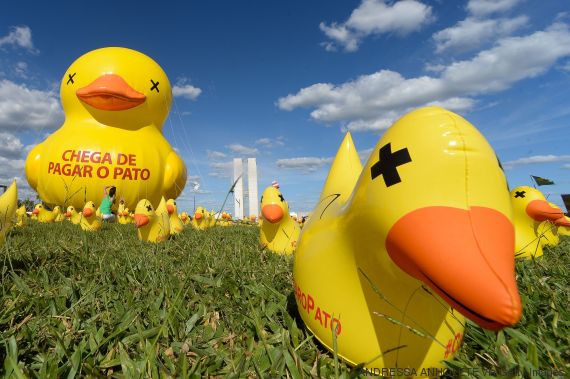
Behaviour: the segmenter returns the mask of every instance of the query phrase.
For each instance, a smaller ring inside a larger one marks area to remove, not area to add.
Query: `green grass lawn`
[[[292,259],[259,250],[257,227],[218,227],[202,232],[189,229],[175,239],[156,245],[139,242],[133,225],[105,225],[100,233],[83,233],[78,227],[66,222],[57,224],[32,224],[23,229],[11,231],[5,246],[0,249],[1,272],[0,329],[0,376],[56,378],[75,377],[293,377],[358,377],[360,371],[343,364],[316,342],[298,318],[292,290]],[[485,331],[472,324],[467,325],[464,345],[449,367],[463,370],[463,377],[493,377],[491,370],[503,375],[510,369],[520,374],[511,377],[547,377],[550,373],[570,378],[570,239],[564,239],[556,249],[547,249],[542,260],[517,263],[517,278],[524,308],[523,318],[518,326],[497,333]]]

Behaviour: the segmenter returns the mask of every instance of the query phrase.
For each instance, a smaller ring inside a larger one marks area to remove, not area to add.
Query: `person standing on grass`
[[[101,216],[103,220],[109,222],[114,222],[116,218],[111,209],[115,201],[116,190],[116,186],[104,186],[104,196],[101,203],[100,208]]]

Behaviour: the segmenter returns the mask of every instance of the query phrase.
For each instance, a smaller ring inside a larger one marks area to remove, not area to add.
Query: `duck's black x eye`
[[[74,74],[68,74],[68,79],[66,84],[68,85],[71,84],[69,83],[74,84],[74,80],[73,79],[76,74],[77,73],[72,73]]]
[[[146,207],[148,212],[150,212],[154,209],[152,209],[152,205],[148,204]]]
[[[158,81],[156,82],[155,83],[152,79],[150,80],[152,84],[151,91],[155,90],[155,88],[158,94],[160,92],[158,87],[159,83]]]
[[[280,201],[282,202],[286,201],[285,200],[282,194],[279,194]]]

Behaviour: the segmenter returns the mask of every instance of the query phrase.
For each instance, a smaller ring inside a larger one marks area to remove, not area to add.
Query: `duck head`
[[[178,214],[177,209],[176,201],[173,199],[169,199],[166,203],[166,205],[168,212],[169,215]]]
[[[150,201],[146,199],[142,199],[136,205],[134,217],[135,225],[139,228],[149,224],[150,220],[156,216],[155,210]]]
[[[513,189],[510,194],[515,217],[520,219],[529,218],[536,222],[540,222],[548,220],[554,222],[564,217],[563,211],[558,207],[548,202],[542,193],[537,189],[527,186],[521,186]]]
[[[85,218],[89,219],[92,217],[96,217],[96,207],[94,202],[92,201],[88,201],[84,206],[82,213]]]
[[[506,179],[495,153],[478,130],[461,117],[438,107],[425,107],[407,114],[388,129],[371,153],[346,207],[354,235],[364,236],[359,246],[385,244],[375,248],[378,263],[389,267],[393,265],[428,286],[451,306],[481,326],[493,330],[517,323],[521,314],[521,305],[514,273],[514,231],[511,207]]]
[[[108,47],[91,51],[78,58],[67,70],[61,82],[60,93],[66,117],[82,119],[94,119],[101,124],[109,126],[127,129],[135,129],[153,124],[160,129],[171,107],[172,93],[171,86],[166,75],[160,66],[153,60],[147,56],[134,50],[118,47]]]
[[[65,215],[67,218],[71,218],[76,212],[75,208],[73,206],[69,206],[66,208],[66,212]]]
[[[38,215],[45,209],[43,205],[44,204],[36,204],[32,212],[32,214],[37,216]]]
[[[194,216],[194,220],[195,218],[196,222],[202,222],[206,219],[208,212],[202,207],[197,207]]]
[[[261,214],[264,220],[272,224],[278,223],[285,217],[289,217],[289,211],[288,204],[279,190],[279,189],[273,186],[268,186],[264,191],[261,197]]]

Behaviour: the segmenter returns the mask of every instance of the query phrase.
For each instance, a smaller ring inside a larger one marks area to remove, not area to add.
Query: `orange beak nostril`
[[[279,205],[275,204],[267,204],[269,205],[265,205],[262,209],[262,214],[265,219],[271,223],[275,223],[279,221],[283,218],[284,214],[283,210]]]

